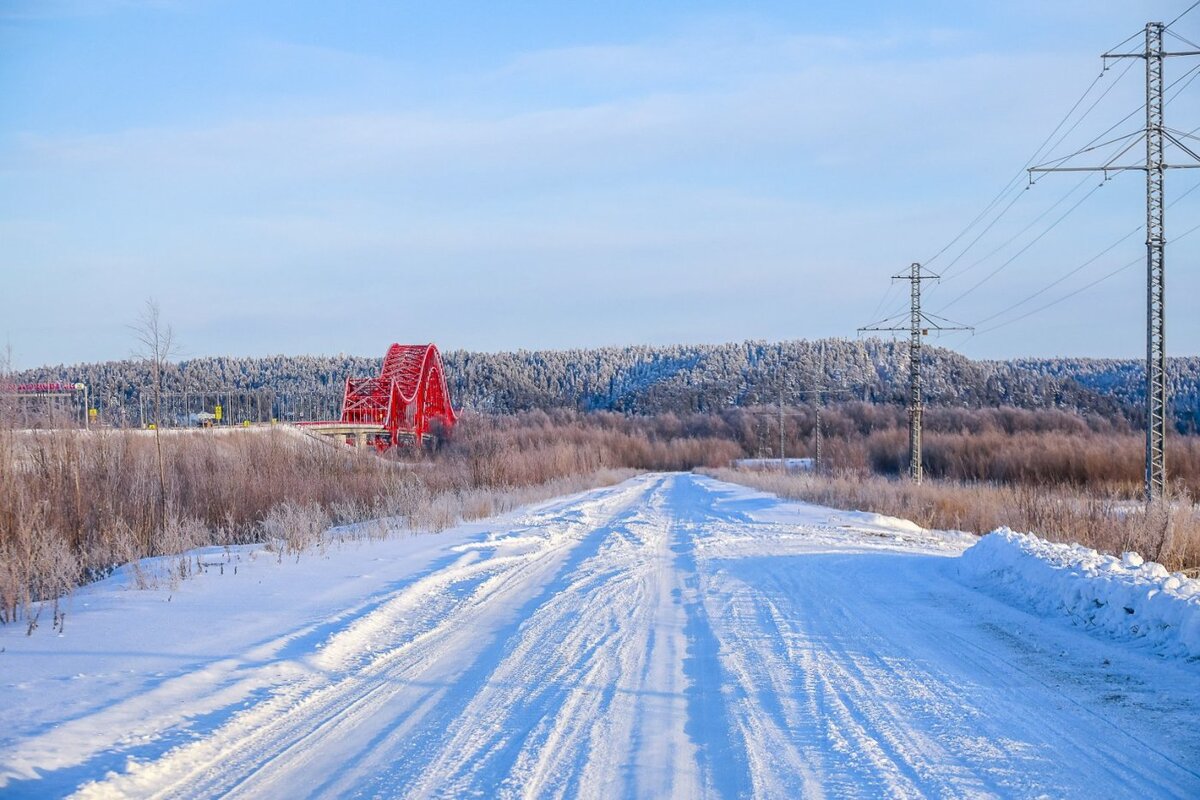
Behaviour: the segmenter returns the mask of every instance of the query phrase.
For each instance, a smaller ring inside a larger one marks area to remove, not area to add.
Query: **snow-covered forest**
[[[487,353],[458,351],[444,353],[455,405],[489,413],[558,408],[646,413],[720,412],[724,409],[777,403],[781,390],[785,404],[809,403],[816,388],[836,390],[828,399],[903,404],[907,387],[906,344],[892,341],[831,339],[774,343],[754,341],[713,345],[633,346],[567,350]],[[1142,410],[1142,363],[1136,360],[1067,358],[976,361],[944,348],[927,347],[925,368],[926,398],[930,406],[1052,408],[1139,421]],[[164,389],[179,408],[220,400],[219,393],[240,392],[249,417],[310,418],[336,413],[345,377],[377,373],[381,359],[356,356],[276,356],[260,357],[207,357],[178,361],[167,370]],[[140,392],[150,383],[148,366],[134,359],[91,364],[48,366],[16,374],[17,381],[62,380],[86,382],[101,413],[112,423],[137,422]],[[1183,432],[1200,429],[1200,357],[1172,358],[1173,423]]]

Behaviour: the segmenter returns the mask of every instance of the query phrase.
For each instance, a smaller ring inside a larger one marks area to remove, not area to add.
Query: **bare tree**
[[[147,362],[150,368],[153,406],[151,410],[157,455],[160,496],[160,511],[161,531],[166,532],[168,521],[167,494],[164,459],[161,436],[163,381],[167,363],[178,351],[171,326],[162,321],[160,305],[152,298],[147,300],[140,315],[131,327],[139,344],[133,355]]]
[[[0,352],[0,427],[9,428],[15,426],[16,410],[16,389],[12,366],[12,344],[8,341]]]
[[[10,470],[13,464],[14,442],[14,429],[17,425],[18,409],[15,380],[12,365],[12,345],[7,341],[0,353],[0,476],[6,484],[11,478]]]

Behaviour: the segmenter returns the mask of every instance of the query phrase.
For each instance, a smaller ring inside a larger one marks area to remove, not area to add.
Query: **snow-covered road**
[[[694,475],[651,475],[447,534],[352,546],[288,565],[264,559],[186,582],[168,594],[97,587],[72,614],[64,637],[3,630],[0,676],[7,698],[0,717],[0,794],[15,796],[155,797],[740,797],[1200,797],[1200,670],[1194,661],[1173,660],[1042,617],[964,584],[955,566],[966,541],[897,521],[791,503]],[[123,598],[158,594],[154,603]]]

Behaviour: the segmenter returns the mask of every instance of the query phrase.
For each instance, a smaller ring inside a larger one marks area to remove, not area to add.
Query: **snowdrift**
[[[1065,614],[1078,624],[1122,638],[1145,642],[1162,654],[1183,657],[1200,657],[1200,581],[1169,573],[1160,563],[1146,563],[1134,552],[1115,558],[1082,546],[1050,543],[1037,537],[1002,528],[982,538],[962,555],[959,566],[960,575],[971,582],[991,585],[1014,595],[1043,613]]]

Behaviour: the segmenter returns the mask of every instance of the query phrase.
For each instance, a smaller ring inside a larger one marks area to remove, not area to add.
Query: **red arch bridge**
[[[458,420],[451,404],[442,359],[434,344],[413,345],[392,344],[385,355],[379,377],[347,378],[340,420],[297,423],[308,432],[333,438],[358,447],[372,446],[381,451],[396,446],[412,446],[420,448],[429,444],[441,433],[448,432]]]

